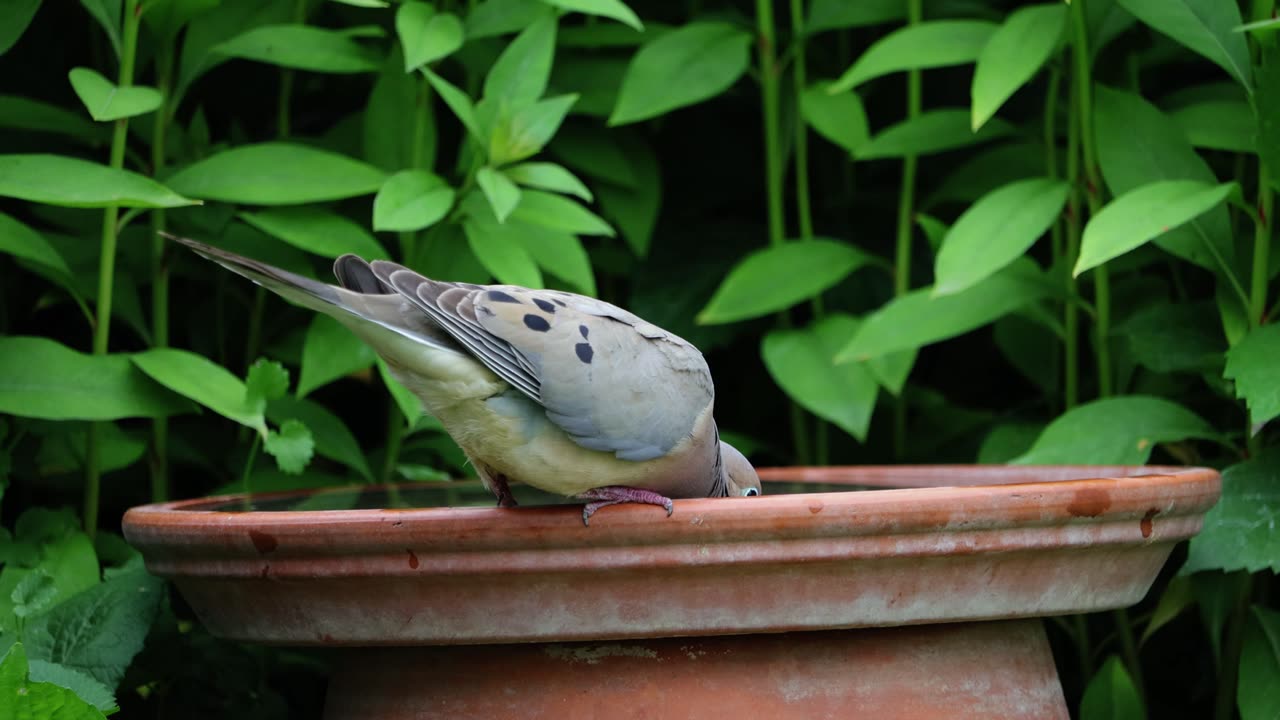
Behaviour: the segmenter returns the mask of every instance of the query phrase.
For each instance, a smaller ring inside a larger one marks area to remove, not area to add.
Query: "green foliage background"
[[[128,717],[315,717],[326,670],[324,657],[211,639],[117,534],[120,514],[134,503],[214,493],[396,481],[432,483],[468,473],[459,451],[363,346],[334,322],[298,309],[163,242],[157,231],[182,233],[321,279],[342,252],[394,259],[441,279],[560,287],[606,298],[690,339],[707,354],[717,381],[720,428],[759,465],[978,462],[1213,465],[1224,470],[1223,499],[1138,608],[1049,624],[1070,704],[1084,718],[1280,716],[1280,622],[1272,592],[1280,562],[1279,338],[1273,198],[1280,159],[1280,68],[1272,0],[1080,0],[1029,4],[998,0],[633,0],[81,0],[80,4],[16,0],[0,5],[0,646],[0,691],[18,693],[36,715],[52,706],[86,719],[124,707]],[[448,503],[491,503],[474,481],[448,484]]]

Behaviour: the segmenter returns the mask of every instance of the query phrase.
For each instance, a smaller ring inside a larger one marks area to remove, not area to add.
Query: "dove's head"
[[[731,445],[721,441],[720,446],[722,460],[721,469],[724,476],[728,497],[757,496],[762,493],[760,480],[756,471],[744,455]]]

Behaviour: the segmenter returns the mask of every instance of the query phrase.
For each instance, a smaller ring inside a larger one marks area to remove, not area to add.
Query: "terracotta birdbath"
[[[672,517],[649,505],[606,507],[584,528],[579,505],[542,506],[505,509],[486,507],[404,507],[443,502],[443,491],[403,487],[201,499],[134,508],[124,516],[124,534],[143,554],[150,572],[173,580],[211,633],[247,642],[340,647],[346,663],[330,681],[325,715],[332,720],[375,718],[1068,718],[1067,708],[1039,617],[1125,607],[1142,599],[1175,543],[1193,536],[1221,490],[1213,470],[1153,467],[932,466],[763,470],[767,494],[757,498],[677,500]]]

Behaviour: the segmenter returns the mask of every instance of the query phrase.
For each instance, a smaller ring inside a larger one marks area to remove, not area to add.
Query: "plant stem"
[[[1075,87],[1073,83],[1069,94],[1068,139],[1066,160],[1067,166],[1067,178],[1070,188],[1066,222],[1067,228],[1064,264],[1067,299],[1064,309],[1064,410],[1069,410],[1076,406],[1079,398],[1079,372],[1078,355],[1079,313],[1076,302],[1077,282],[1071,271],[1078,257],[1082,230],[1082,206],[1079,187],[1079,127]]]
[[[117,239],[118,204],[105,207],[103,218],[96,317],[92,349],[95,355],[106,355],[109,345]],[[83,513],[84,530],[92,538],[96,534],[98,509],[100,496],[100,457],[101,425],[93,422],[88,428]],[[132,87],[140,16],[137,0],[125,0],[123,11],[123,30],[118,85],[122,87]],[[127,141],[128,118],[123,118],[115,121],[109,164],[112,169],[122,170]]]
[[[387,438],[386,453],[380,479],[381,484],[389,484],[394,482],[394,476],[403,442],[403,438],[406,433],[405,420],[395,402],[388,402]]]
[[[772,0],[757,0],[756,5],[761,76],[764,137],[766,189],[768,208],[768,221],[769,241],[771,246],[779,245],[785,241],[782,183],[781,152],[779,133],[779,77],[775,54],[776,46],[776,36]]]
[[[165,259],[166,241],[158,234],[166,230],[168,220],[164,209],[156,209],[151,212],[152,245],[151,260],[152,298],[152,334],[154,347],[167,347],[169,343],[169,276]],[[154,119],[151,154],[152,175],[158,180],[166,164],[166,135],[169,121],[174,50],[172,43],[164,43],[158,50],[156,60],[158,89],[163,99]],[[169,498],[167,443],[167,418],[162,417],[152,420],[151,476],[151,502],[163,502]]]
[[[1251,272],[1251,288],[1249,310],[1250,327],[1257,327],[1265,323],[1270,246],[1272,239],[1272,223],[1274,195],[1270,185],[1270,173],[1265,163],[1260,160],[1258,178],[1259,194],[1257,204],[1258,219],[1255,226],[1253,258]]]
[[[911,264],[911,250],[917,165],[918,157],[912,153],[903,157],[903,163],[896,234],[894,272],[894,286],[895,296],[902,296],[910,290]],[[906,453],[906,419],[907,403],[905,393],[898,397],[894,407],[894,458],[903,459]],[[913,69],[907,72],[907,121],[920,115],[922,104],[922,78],[919,69]],[[908,0],[907,12],[908,26],[918,25],[922,19],[922,0]]]
[[[1056,115],[1061,76],[1060,70],[1055,63],[1050,70],[1045,99],[1043,125],[1043,142],[1045,149],[1046,176],[1053,179],[1059,178],[1057,151],[1057,138]],[[1065,254],[1066,250],[1064,243],[1063,224],[1060,217],[1051,224],[1051,244],[1055,265],[1060,268],[1065,267],[1069,268]]]
[[[260,445],[262,444],[262,438],[260,433],[253,431],[253,438],[245,463],[242,474],[241,492],[248,494],[252,492],[250,484],[250,479]]]

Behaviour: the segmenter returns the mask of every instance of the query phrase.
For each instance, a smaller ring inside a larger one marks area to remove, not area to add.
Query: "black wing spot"
[[[561,300],[553,298],[553,302],[558,305],[562,307],[567,307],[566,303]]]
[[[523,316],[523,321],[526,327],[537,332],[547,332],[550,328],[550,324],[546,319],[538,315],[530,313]]]
[[[575,351],[580,361],[586,364],[591,364],[594,353],[592,347],[588,342],[575,344]]]
[[[589,328],[585,325],[579,324],[579,330],[582,338],[587,339],[589,334]]]
[[[500,290],[489,290],[486,294],[488,300],[495,302],[521,304],[520,300]]]
[[[536,306],[548,313],[554,313],[556,309],[555,305],[550,302],[536,297],[533,301]]]

